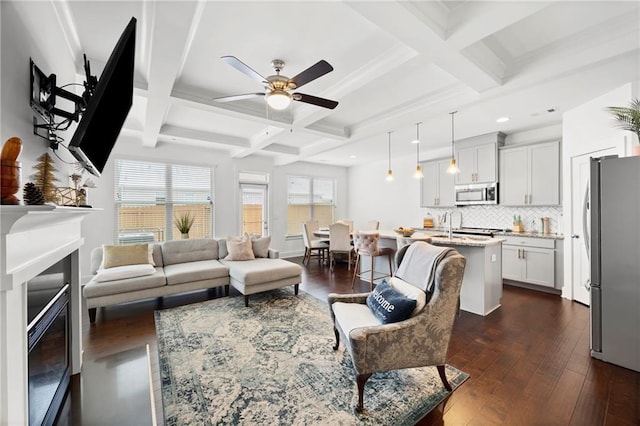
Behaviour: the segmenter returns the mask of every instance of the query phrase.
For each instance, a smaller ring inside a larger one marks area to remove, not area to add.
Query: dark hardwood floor
[[[589,354],[589,310],[585,306],[548,294],[505,285],[501,308],[485,318],[462,311],[456,320],[449,350],[448,363],[470,374],[470,379],[454,392],[449,398],[422,421],[420,425],[640,425],[640,373],[592,359]],[[110,357],[118,359],[118,354],[150,344],[152,385],[154,391],[158,424],[163,424],[154,316],[153,311],[223,296],[222,289],[163,298],[161,307],[157,299],[99,309],[96,323],[90,326],[86,309],[83,334],[85,362]],[[351,293],[351,274],[344,263],[338,263],[334,272],[312,260],[309,265],[303,266],[304,274],[300,289],[324,300],[329,292]],[[101,382],[92,383],[84,377],[82,382],[74,375],[69,401],[60,419],[60,424],[82,424],[82,394],[92,387],[100,388]],[[368,291],[369,283],[357,282],[355,291]],[[122,409],[112,405],[105,394],[104,410]],[[241,297],[233,288],[229,297]],[[122,387],[129,387],[127,380],[123,380]],[[301,257],[290,260],[300,263]]]

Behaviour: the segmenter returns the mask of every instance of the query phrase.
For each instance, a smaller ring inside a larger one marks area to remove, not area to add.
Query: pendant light
[[[417,124],[416,122],[416,139],[412,143],[416,144],[417,161],[416,166],[416,170],[413,176],[414,178],[419,179],[424,178],[424,175],[420,164],[419,155],[420,140],[419,135],[419,126],[422,122],[418,122]]]
[[[454,151],[454,114],[458,112],[456,111],[450,113],[451,117],[451,133],[452,137],[451,144],[452,153],[450,163],[446,171],[447,174],[458,174],[460,171],[456,163]]]
[[[394,179],[393,173],[391,167],[391,133],[393,132],[388,132],[388,169],[386,179],[386,181],[393,181]]]

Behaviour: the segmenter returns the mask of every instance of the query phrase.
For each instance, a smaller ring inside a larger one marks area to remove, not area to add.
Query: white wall
[[[66,46],[66,42],[57,22],[53,6],[48,2],[11,2],[1,1],[2,14],[1,30],[2,34],[0,83],[2,87],[1,97],[0,136],[0,144],[14,136],[22,139],[23,151],[18,160],[22,162],[22,182],[26,183],[34,172],[33,165],[38,157],[48,150],[48,142],[33,134],[33,113],[29,105],[30,82],[29,60],[30,56],[39,68],[47,75],[53,73],[57,75],[58,86],[76,81],[75,64],[68,49],[59,47]],[[68,176],[73,166],[66,166],[55,158],[58,171],[59,186],[68,186]],[[66,161],[72,161],[71,155],[60,148],[59,155]],[[48,20],[38,20],[33,12],[34,7],[40,8],[37,16],[50,16]],[[70,136],[70,132],[65,133]]]
[[[627,106],[633,97],[640,97],[640,82],[632,82],[624,85],[563,114],[563,139],[562,150],[563,172],[563,191],[566,201],[563,205],[564,228],[568,236],[572,230],[582,225],[572,223],[571,197],[572,177],[571,165],[573,157],[587,154],[609,148],[616,149],[619,155],[629,155],[632,145],[637,143],[637,139],[633,133],[619,129],[612,122],[610,113],[607,112],[606,107],[611,106]],[[564,238],[564,250],[565,256],[563,297],[573,299],[572,243],[571,238]]]

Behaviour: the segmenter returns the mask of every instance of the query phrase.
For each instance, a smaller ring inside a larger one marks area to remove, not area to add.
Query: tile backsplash
[[[439,220],[443,218],[445,212],[449,211],[454,212],[460,212],[462,215],[462,226],[467,227],[492,228],[511,229],[514,215],[519,215],[521,219],[526,232],[541,232],[542,228],[541,217],[550,217],[550,232],[555,233],[562,234],[562,206],[529,207],[523,206],[519,207],[515,207],[495,205],[479,205],[477,206],[470,206],[446,208],[431,208],[424,210],[425,216],[429,215],[433,217],[435,226],[438,226]],[[454,224],[456,226],[458,219],[457,215],[454,215]]]

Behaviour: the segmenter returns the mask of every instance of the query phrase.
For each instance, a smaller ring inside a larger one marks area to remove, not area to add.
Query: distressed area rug
[[[358,416],[353,409],[358,399],[351,359],[342,346],[338,351],[333,351],[334,337],[328,304],[302,292],[296,297],[290,289],[282,289],[251,296],[249,308],[245,308],[243,297],[227,297],[162,311],[156,311],[155,316],[159,354],[165,425],[247,424],[317,425],[340,424],[412,425],[448,396],[435,367],[401,370],[373,374],[366,385],[364,399],[365,411]],[[447,376],[454,389],[468,378],[468,374],[447,365]]]

